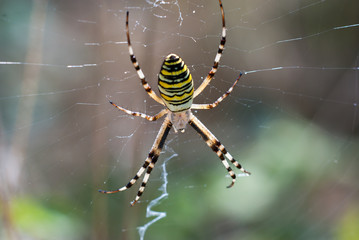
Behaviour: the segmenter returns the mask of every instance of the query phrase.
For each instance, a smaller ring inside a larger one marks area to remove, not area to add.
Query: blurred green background
[[[245,73],[231,95],[214,110],[194,112],[244,167],[253,174],[249,177],[239,177],[232,189],[227,189],[230,179],[218,158],[191,127],[183,135],[171,132],[141,201],[133,207],[128,206],[137,193],[139,183],[126,192],[110,195],[98,194],[97,189],[114,189],[125,185],[142,164],[154,140],[162,120],[151,122],[129,116],[117,111],[108,103],[107,98],[128,109],[155,115],[162,107],[147,96],[129,59],[125,35],[125,11],[130,10],[130,29],[134,50],[149,83],[156,92],[157,74],[164,57],[171,52],[179,54],[189,66],[197,87],[210,69],[217,51],[221,31],[220,12],[217,1],[196,0],[159,2],[143,1],[48,1],[2,0],[0,7],[0,239],[139,239],[138,228],[154,219],[146,217],[146,205],[162,194],[160,188],[163,183],[162,164],[166,162],[168,196],[152,209],[167,215],[147,229],[144,239],[244,239],[251,240],[274,239],[328,239],[359,240],[359,116],[358,112],[359,88],[359,2],[354,0],[291,1],[248,1],[223,0],[226,17],[228,41],[216,77],[195,103],[211,103],[230,87],[240,72]]]

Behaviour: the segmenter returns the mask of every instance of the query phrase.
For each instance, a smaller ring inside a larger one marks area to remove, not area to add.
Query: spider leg
[[[236,176],[235,174],[229,165],[225,157],[229,159],[234,165],[236,167],[246,174],[251,174],[243,168],[226,150],[225,148],[211,132],[207,129],[203,123],[199,121],[199,119],[192,114],[189,123],[199,134],[204,140],[207,144],[217,155],[221,160],[224,166],[227,170],[229,174],[232,178],[232,183],[228,186],[227,187],[229,188],[233,186],[236,180]]]
[[[144,88],[151,98],[155,100],[157,102],[163,105],[165,105],[164,104],[161,98],[157,96],[145,79],[145,76],[140,68],[138,61],[137,61],[131,44],[129,30],[128,24],[129,22],[129,11],[127,11],[126,16],[126,31],[128,46],[130,57],[130,59],[139,77]]]
[[[239,76],[234,83],[226,92],[213,103],[211,104],[192,104],[191,109],[211,109],[215,107],[221,102],[233,91],[234,87],[237,83],[242,75],[242,73],[241,72]]]
[[[117,108],[118,109],[130,115],[134,116],[138,116],[146,119],[150,121],[155,121],[160,118],[168,112],[167,108],[162,110],[157,114],[153,116],[138,112],[131,111],[121,107],[117,105],[111,101],[109,99],[110,104],[111,104]]]
[[[131,204],[132,207],[140,198],[144,191],[152,170],[160,154],[166,138],[172,126],[172,124],[167,116],[166,117],[159,131],[152,147],[144,163],[133,178],[123,187],[116,190],[109,191],[103,190],[99,190],[100,193],[109,194],[124,191],[133,186],[145,171],[147,169],[140,188],[135,199]]]
[[[200,94],[206,87],[210,82],[214,76],[217,70],[220,59],[222,55],[223,49],[224,51],[224,47],[226,40],[226,32],[225,21],[224,12],[221,0],[219,0],[220,7],[221,11],[222,19],[222,35],[218,50],[218,51],[215,58],[213,67],[212,68],[206,78],[201,84],[195,91],[193,97],[194,98]]]
[[[244,173],[248,175],[252,174],[251,173],[245,170],[238,161],[235,160],[232,156],[225,148],[223,144],[222,144],[216,139],[215,143],[221,151],[225,156],[228,160],[229,159],[234,166],[239,169]]]

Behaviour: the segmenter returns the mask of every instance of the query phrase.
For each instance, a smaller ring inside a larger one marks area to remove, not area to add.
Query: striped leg
[[[220,59],[222,55],[223,49],[224,51],[224,47],[226,40],[226,32],[225,21],[224,12],[221,0],[219,0],[220,7],[222,16],[222,35],[219,47],[214,62],[214,64],[211,70],[206,78],[199,87],[195,90],[194,94],[194,98],[200,94],[210,82],[214,76],[217,70]]]
[[[224,146],[225,145],[223,145],[216,139],[215,143],[224,155],[225,155],[227,159],[229,159],[234,166],[239,169],[244,173],[248,175],[252,174],[251,173],[245,170],[238,161],[235,160],[229,152],[228,153]]]
[[[237,83],[242,75],[242,73],[241,72],[239,76],[236,80],[232,86],[227,90],[225,94],[224,94],[213,103],[211,104],[192,104],[191,109],[211,109],[215,107],[221,102],[233,91],[234,87]]]
[[[129,18],[129,13],[127,10],[126,19],[126,31],[128,46],[130,57],[130,59],[139,77],[144,88],[151,98],[163,105],[165,105],[164,104],[161,98],[157,96],[145,79],[145,77],[141,69],[140,68],[138,61],[137,61],[130,41],[129,26],[128,28]]]
[[[132,179],[128,183],[128,184],[116,190],[110,191],[103,190],[99,190],[100,193],[109,194],[124,191],[133,186],[136,182],[142,175],[145,171],[147,169],[146,173],[144,177],[140,188],[135,199],[131,204],[132,206],[139,200],[141,196],[144,191],[152,170],[160,154],[166,138],[172,126],[172,124],[167,116],[161,126],[161,127],[153,145],[145,162]]]
[[[131,204],[132,207],[138,200],[139,200],[143,193],[145,189],[147,183],[149,179],[151,173],[156,163],[161,152],[161,150],[163,146],[163,144],[161,146],[159,145],[157,150],[153,154],[152,160],[148,167],[138,192],[135,199]],[[167,134],[163,138],[163,143],[166,137],[167,135]],[[171,127],[169,127],[168,132],[170,128]]]
[[[199,134],[204,139],[207,144],[217,155],[221,160],[223,164],[232,178],[232,183],[227,187],[229,188],[233,186],[236,180],[236,176],[235,174],[224,157],[224,156],[230,160],[234,165],[235,166],[243,172],[247,174],[251,174],[243,168],[226,150],[225,148],[211,132],[193,115],[191,115],[191,117],[189,121],[189,123]]]
[[[134,112],[123,108],[117,105],[111,101],[109,101],[110,103],[118,109],[130,115],[134,116],[138,116],[146,119],[150,121],[155,121],[165,115],[168,111],[169,110],[165,109],[162,110],[157,114],[153,116],[148,115],[143,113],[138,112]]]

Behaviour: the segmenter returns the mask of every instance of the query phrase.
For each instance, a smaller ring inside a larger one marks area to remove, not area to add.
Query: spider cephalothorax
[[[128,25],[129,11],[126,15],[126,31],[130,58],[146,91],[152,99],[166,107],[156,115],[150,116],[143,113],[135,112],[128,110],[117,105],[110,101],[110,103],[118,109],[128,114],[141,117],[150,121],[154,121],[166,115],[165,119],[159,131],[151,149],[144,163],[133,178],[123,187],[113,191],[98,190],[99,192],[108,194],[123,191],[131,187],[142,175],[146,171],[145,175],[136,197],[131,205],[133,206],[140,198],[145,188],[152,170],[160,154],[166,138],[172,126],[176,132],[179,131],[183,132],[187,124],[193,127],[204,140],[209,147],[215,152],[222,162],[232,179],[231,184],[227,187],[232,187],[237,177],[229,165],[227,159],[236,167],[244,173],[249,174],[227,151],[219,141],[191,111],[191,109],[210,109],[215,107],[229,95],[239,80],[241,74],[227,91],[213,103],[209,104],[193,104],[193,99],[201,93],[213,78],[217,70],[226,40],[226,33],[224,12],[221,0],[219,1],[222,17],[222,36],[218,50],[215,58],[213,67],[206,78],[196,90],[194,90],[192,77],[188,68],[184,62],[178,55],[171,53],[165,58],[158,76],[158,85],[160,97],[153,91],[147,82],[143,73],[138,64],[131,45]]]

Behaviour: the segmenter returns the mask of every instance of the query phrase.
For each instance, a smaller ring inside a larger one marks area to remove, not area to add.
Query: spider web
[[[225,189],[231,180],[216,155],[189,126],[184,135],[170,132],[165,146],[140,202],[133,207],[128,206],[137,193],[139,183],[129,190],[114,195],[100,195],[96,189],[115,189],[127,183],[144,161],[159,129],[162,120],[151,122],[118,112],[107,102],[107,98],[128,109],[154,115],[163,108],[146,94],[129,59],[125,31],[125,12],[130,11],[130,29],[133,48],[149,83],[156,92],[157,74],[164,57],[172,52],[181,56],[189,67],[197,88],[211,68],[220,41],[221,25],[220,9],[216,0],[160,1],[7,1],[0,2],[1,35],[0,42],[0,117],[0,215],[0,239],[243,239],[359,239],[358,149],[359,53],[359,2],[352,0],[279,0],[223,1],[227,28],[227,43],[215,78],[194,103],[212,103],[229,88],[242,71],[243,76],[230,96],[214,109],[194,112],[245,168],[252,172],[251,177],[239,178],[233,188]]]

